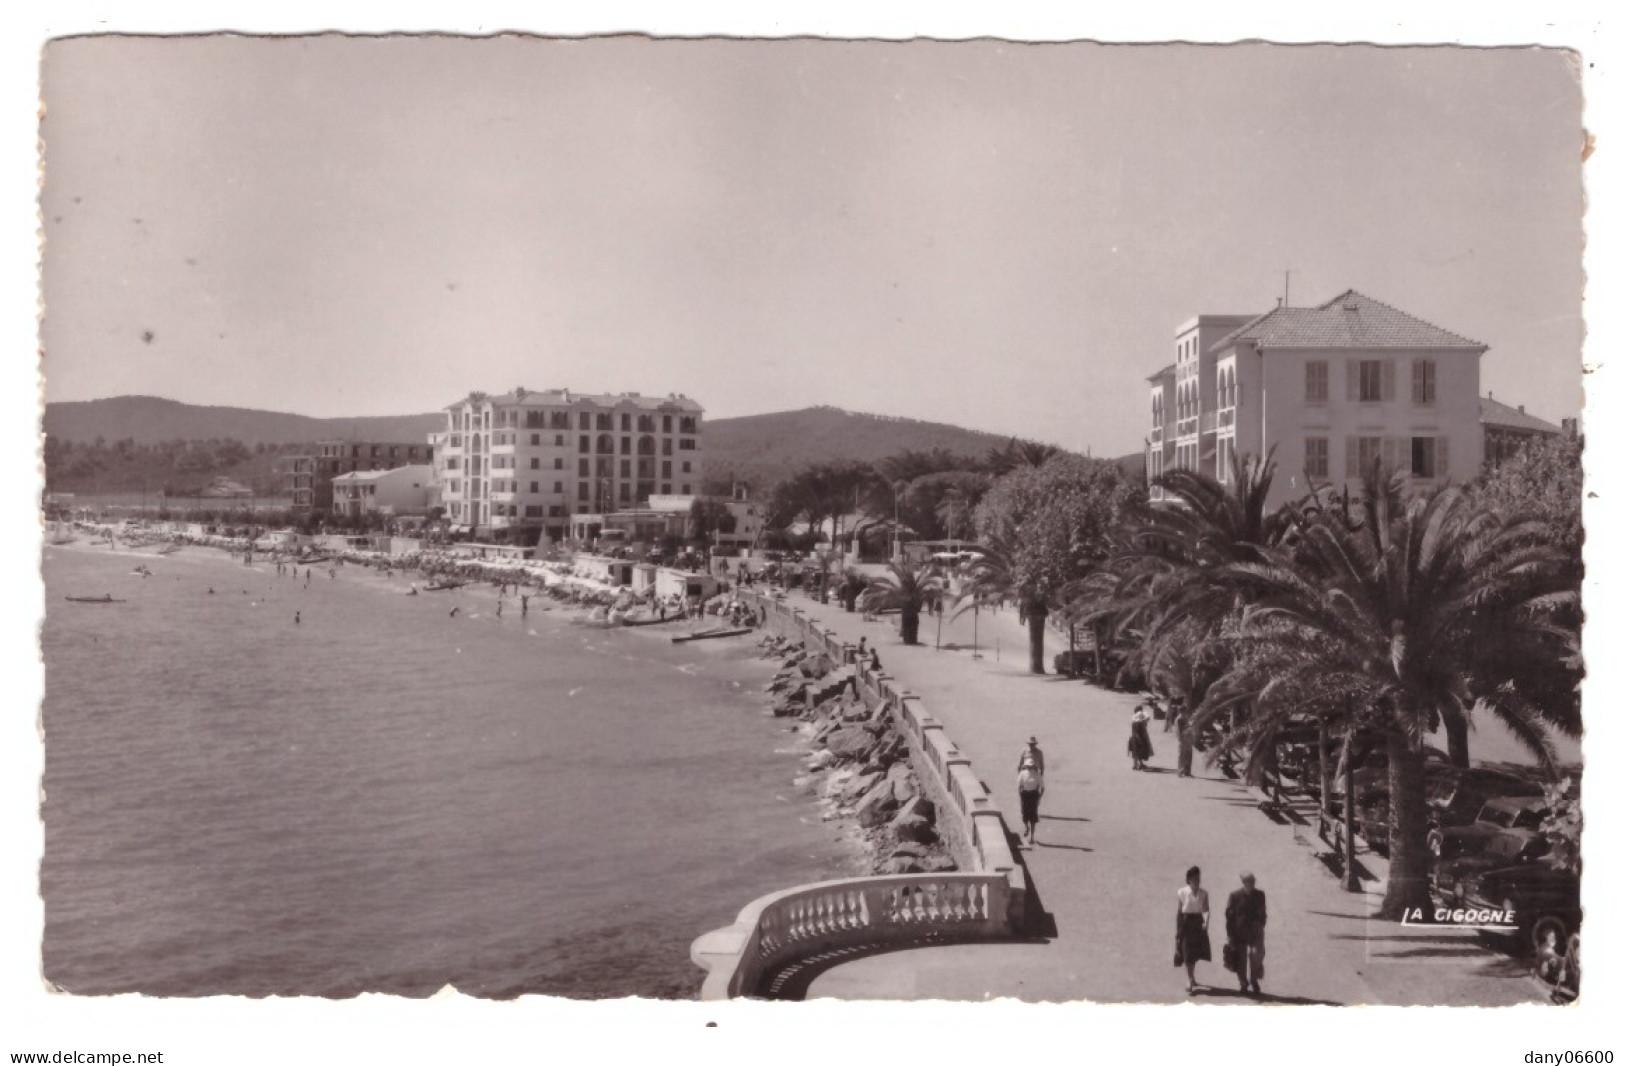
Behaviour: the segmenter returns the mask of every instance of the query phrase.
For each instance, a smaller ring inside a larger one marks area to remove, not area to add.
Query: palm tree
[[[1260,641],[1279,642],[1286,650],[1267,659],[1275,685],[1307,687],[1329,672],[1348,680],[1360,719],[1381,737],[1388,759],[1390,806],[1390,875],[1382,913],[1396,919],[1411,907],[1430,910],[1423,738],[1453,716],[1466,720],[1473,712],[1494,714],[1549,769],[1556,767],[1547,727],[1578,731],[1578,711],[1571,701],[1550,711],[1531,698],[1573,692],[1579,633],[1564,622],[1578,601],[1565,556],[1553,546],[1543,522],[1476,509],[1456,488],[1446,488],[1404,503],[1396,480],[1385,480],[1379,463],[1366,475],[1357,528],[1328,515],[1302,529],[1296,546],[1257,546],[1257,561],[1230,562],[1211,571],[1215,585],[1236,590],[1248,604],[1235,639],[1240,650]],[[1263,728],[1280,714],[1266,701],[1254,703],[1255,728]],[[1211,695],[1201,713],[1213,713],[1218,707]]]
[[[985,461],[989,472],[996,476],[1002,475],[1022,466],[1041,466],[1053,456],[1062,453],[1058,447],[1037,442],[1011,438],[1003,447],[995,446],[989,449]]]
[[[873,579],[861,596],[861,603],[865,611],[875,612],[894,609],[900,612],[901,622],[900,627],[903,643],[907,645],[918,644],[920,614],[940,592],[943,583],[940,573],[934,565],[928,564],[911,567],[894,562],[888,565],[888,572]]]

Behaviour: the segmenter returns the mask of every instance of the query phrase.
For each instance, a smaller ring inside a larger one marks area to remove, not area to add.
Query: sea
[[[347,997],[370,991],[423,998],[449,985],[470,996],[693,997],[704,976],[687,955],[694,937],[730,923],[742,905],[769,891],[861,872],[859,851],[822,814],[799,772],[797,735],[765,713],[761,687],[774,668],[747,638],[673,645],[661,629],[595,629],[567,609],[533,597],[528,618],[487,588],[406,595],[409,579],[352,565],[279,578],[274,563],[191,546],[172,556],[72,545],[45,548],[43,857],[44,977],[66,993]],[[71,604],[65,597],[109,595],[125,603]]]

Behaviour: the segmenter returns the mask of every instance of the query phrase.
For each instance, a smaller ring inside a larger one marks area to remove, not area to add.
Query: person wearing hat
[[[1229,894],[1225,913],[1227,938],[1226,962],[1232,963],[1241,991],[1260,995],[1264,953],[1264,932],[1267,919],[1265,892],[1256,888],[1256,879],[1250,871],[1241,874],[1242,887]]]
[[[1036,830],[1039,819],[1038,808],[1044,789],[1043,771],[1038,758],[1029,752],[1024,753],[1018,767],[1017,786],[1025,840],[1030,845],[1035,843]]]
[[[1031,736],[1026,747],[1018,758],[1018,772],[1024,763],[1030,759],[1034,762],[1039,773],[1043,775],[1045,768],[1045,757],[1039,746],[1036,736]]]

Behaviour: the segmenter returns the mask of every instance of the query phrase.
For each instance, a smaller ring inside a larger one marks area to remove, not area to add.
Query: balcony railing
[[[1216,418],[1217,412],[1209,411],[1200,413],[1200,433],[1203,434],[1211,433],[1215,431],[1217,424]]]

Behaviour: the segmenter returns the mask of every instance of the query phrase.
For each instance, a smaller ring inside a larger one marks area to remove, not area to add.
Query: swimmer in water
[[[450,617],[455,618],[458,614],[460,610],[460,607],[454,607],[450,612]]]
[[[295,616],[295,621],[296,625],[301,624],[301,612],[296,611]]]

